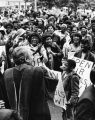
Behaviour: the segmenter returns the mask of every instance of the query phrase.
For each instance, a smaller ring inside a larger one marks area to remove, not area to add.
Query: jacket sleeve
[[[95,120],[93,114],[94,110],[93,105],[89,100],[85,99],[86,100],[83,100],[77,104],[75,118],[75,120]]]
[[[78,75],[72,75],[71,82],[71,96],[69,101],[72,105],[72,103],[76,103],[78,99],[79,91],[79,79],[80,79]]]

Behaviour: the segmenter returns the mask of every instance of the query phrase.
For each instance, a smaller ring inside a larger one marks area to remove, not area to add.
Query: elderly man
[[[30,60],[29,62],[30,57],[27,51],[24,47],[18,47],[14,49],[13,54],[13,59],[16,65],[15,67],[11,68],[6,70],[4,74],[5,86],[6,86],[7,94],[9,102],[11,109],[16,110],[18,111],[23,119],[24,120],[51,120],[51,119],[48,106],[45,97],[45,88],[44,77],[44,73],[41,67],[36,67],[30,66]]]

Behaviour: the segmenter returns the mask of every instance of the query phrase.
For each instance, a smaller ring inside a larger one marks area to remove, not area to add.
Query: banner
[[[75,70],[77,74],[81,77],[79,85],[80,90],[79,93],[79,98],[81,94],[82,94],[86,87],[89,87],[87,86],[91,85],[90,76],[90,72],[92,68],[93,64],[93,62],[82,59],[75,57],[71,58],[76,62],[76,66]]]

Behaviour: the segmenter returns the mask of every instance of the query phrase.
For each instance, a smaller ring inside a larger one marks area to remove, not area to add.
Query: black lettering
[[[77,67],[76,72],[77,74],[79,69]]]
[[[91,65],[88,61],[85,66],[86,69],[86,67],[90,68]]]
[[[61,99],[55,99],[55,103],[61,104],[59,103],[61,103]]]
[[[80,59],[76,59],[76,63],[80,63]]]
[[[80,69],[79,74],[83,75],[83,74],[85,70],[84,69]]]
[[[86,62],[83,60],[81,61],[79,66],[83,68],[83,64]]]

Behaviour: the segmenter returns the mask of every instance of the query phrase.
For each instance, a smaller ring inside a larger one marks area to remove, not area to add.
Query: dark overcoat
[[[4,74],[4,78],[7,94],[10,106],[11,106],[11,109],[16,110],[19,112],[23,119],[24,120],[51,120],[49,110],[47,102],[45,98],[45,89],[44,76],[43,71],[40,67],[36,67],[36,68],[26,64],[22,64],[22,65],[17,66],[13,68],[7,69]]]
[[[79,102],[77,103],[76,110],[75,120],[95,120],[95,88],[92,84],[92,86],[90,86],[87,88],[86,89],[83,93],[79,99]]]

